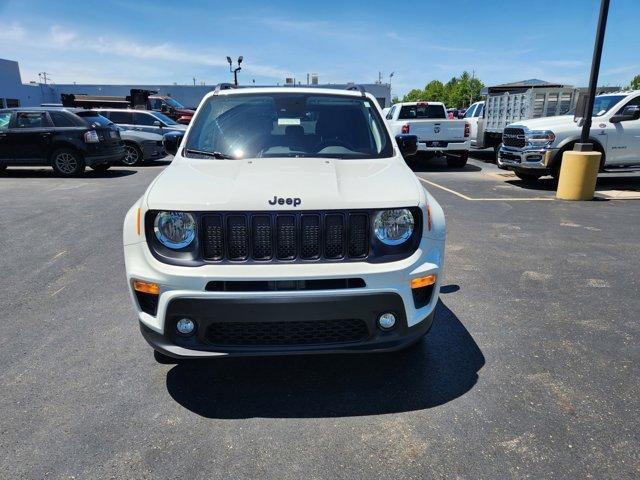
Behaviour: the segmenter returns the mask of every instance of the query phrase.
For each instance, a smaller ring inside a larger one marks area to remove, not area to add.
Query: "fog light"
[[[378,324],[381,329],[386,330],[392,329],[395,325],[396,321],[396,317],[393,313],[387,312],[379,316],[378,320]]]
[[[183,318],[178,321],[176,325],[178,332],[184,335],[191,335],[195,330],[195,324],[192,320],[187,318]]]

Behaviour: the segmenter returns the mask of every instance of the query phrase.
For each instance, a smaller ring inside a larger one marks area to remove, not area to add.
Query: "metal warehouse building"
[[[122,96],[129,95],[131,88],[154,90],[163,95],[169,95],[188,107],[196,107],[204,96],[215,88],[215,85],[114,85],[64,84],[22,83],[18,62],[10,60],[0,59],[0,108],[22,106],[38,106],[44,103],[60,103],[60,94],[65,93],[82,94],[108,96]],[[375,96],[382,108],[389,106],[391,102],[391,89],[389,84],[379,83],[359,84],[368,92]],[[348,87],[348,83],[342,84],[324,84],[312,85],[318,87],[343,89]]]

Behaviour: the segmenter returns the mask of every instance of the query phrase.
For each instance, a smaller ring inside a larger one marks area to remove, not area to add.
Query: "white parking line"
[[[425,179],[421,177],[417,178],[422,182],[441,189],[466,200],[471,201],[553,201],[556,199],[553,197],[515,197],[493,198],[473,198],[436,183]]]

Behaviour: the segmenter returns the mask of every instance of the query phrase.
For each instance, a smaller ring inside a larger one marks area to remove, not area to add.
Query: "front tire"
[[[137,145],[130,143],[125,143],[125,155],[121,161],[125,166],[129,166],[131,167],[140,165],[143,161],[143,154],[141,150]]]
[[[463,152],[455,156],[447,155],[446,159],[448,168],[463,168],[466,166],[468,159],[468,152]]]
[[[81,175],[84,171],[86,166],[83,158],[78,152],[67,148],[64,148],[54,151],[51,157],[51,163],[54,170],[58,175],[65,177],[75,177]]]
[[[533,173],[520,172],[516,171],[515,174],[519,179],[525,183],[534,183],[538,181],[542,175],[541,174]]]
[[[500,148],[502,147],[502,143],[499,144],[494,146],[494,155],[492,160],[487,160],[484,162],[489,163],[496,163],[497,165],[499,154]]]

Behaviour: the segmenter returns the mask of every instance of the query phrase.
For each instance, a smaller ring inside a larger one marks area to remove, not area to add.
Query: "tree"
[[[637,75],[631,80],[630,87],[633,90],[640,90],[640,74],[638,75]]]
[[[408,102],[421,100],[428,101],[437,101],[445,103],[447,107],[459,108],[468,106],[481,98],[480,92],[484,85],[480,80],[474,77],[465,71],[458,77],[453,77],[445,84],[437,80],[430,81],[423,90],[415,89],[406,94],[403,100]]]

